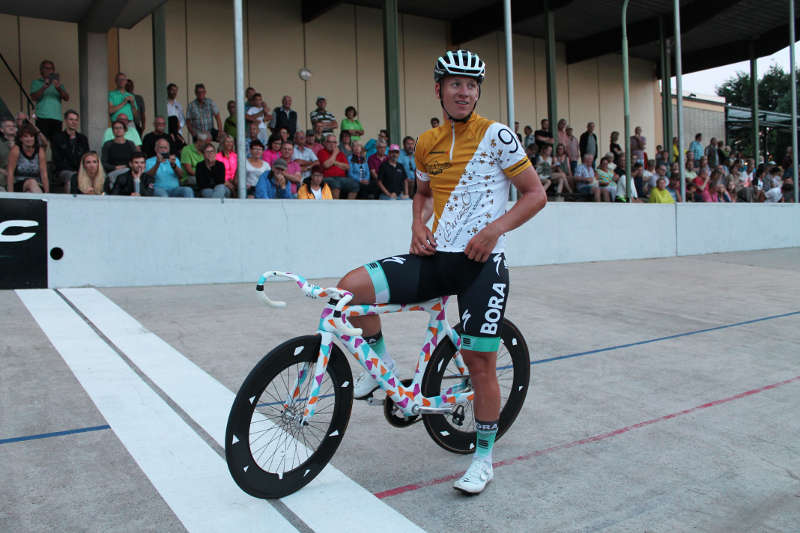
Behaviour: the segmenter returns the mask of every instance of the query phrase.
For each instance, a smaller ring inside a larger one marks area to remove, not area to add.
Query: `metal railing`
[[[11,76],[17,85],[22,95],[24,96],[27,103],[27,114],[30,119],[31,113],[35,107],[35,103],[34,103],[9,64],[6,60],[3,54],[0,51],[0,58]]]

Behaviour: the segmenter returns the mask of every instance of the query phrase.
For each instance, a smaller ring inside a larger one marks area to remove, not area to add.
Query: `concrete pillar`
[[[557,83],[556,60],[556,45],[554,25],[554,11],[550,9],[549,2],[545,2],[545,51],[548,119],[550,124],[550,133],[554,140],[554,145],[553,154],[555,154],[555,148],[558,142],[557,133],[557,125],[558,121],[557,110]]]
[[[167,114],[167,100],[166,87],[167,83],[166,66],[166,6],[163,4],[152,13],[152,31],[154,82],[154,92],[155,116],[162,116],[166,118]],[[148,130],[150,125],[145,125],[145,129]]]
[[[81,101],[81,129],[88,138],[90,147],[99,152],[102,148],[102,141],[103,135],[109,123],[108,106],[108,49],[107,34],[88,31],[85,24],[81,23],[79,27],[79,81]]]
[[[385,102],[386,106],[386,127],[391,143],[400,144],[402,139],[401,134],[399,90],[398,29],[398,0],[384,0],[383,19],[384,41]]]
[[[754,158],[756,166],[758,166],[760,153],[759,138],[759,118],[758,83],[757,60],[754,43],[752,40],[750,43],[750,71],[752,98],[752,105],[751,109]]]

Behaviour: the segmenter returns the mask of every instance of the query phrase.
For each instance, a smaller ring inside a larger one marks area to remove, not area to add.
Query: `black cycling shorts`
[[[401,304],[418,303],[438,297],[456,295],[458,299],[459,312],[462,329],[462,347],[471,350],[489,352],[498,350],[500,339],[500,329],[509,293],[509,278],[504,253],[493,253],[485,263],[470,260],[464,253],[437,252],[429,257],[410,254],[389,257],[364,265],[372,280],[376,296],[376,303],[392,303]]]

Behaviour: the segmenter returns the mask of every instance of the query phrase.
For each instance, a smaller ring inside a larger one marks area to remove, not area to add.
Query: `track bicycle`
[[[474,395],[468,370],[460,353],[460,327],[451,328],[445,317],[446,296],[415,304],[349,304],[353,293],[337,288],[321,288],[297,274],[272,271],[263,274],[255,287],[268,306],[281,309],[286,303],[271,300],[264,289],[265,282],[274,278],[292,279],[307,297],[330,298],[322,313],[316,334],[295,337],[280,344],[262,358],[250,372],[237,393],[228,418],[225,440],[226,461],[231,475],[242,490],[257,498],[279,498],[295,492],[314,479],[331,459],[346,432],[353,401],[353,378],[344,353],[333,340],[338,340],[375,379],[386,394],[385,399],[367,398],[367,404],[383,406],[385,418],[394,427],[407,427],[421,421],[436,444],[453,453],[467,454],[473,452],[476,434],[472,403]],[[385,364],[347,319],[351,317],[420,310],[429,314],[427,330],[413,378],[401,379]],[[497,375],[502,396],[497,439],[510,428],[521,409],[528,390],[531,366],[527,344],[519,329],[505,318],[500,328],[501,344],[497,354]]]

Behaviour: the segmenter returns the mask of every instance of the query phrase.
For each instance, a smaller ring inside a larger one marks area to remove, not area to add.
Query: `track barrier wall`
[[[133,286],[241,282],[254,282],[263,271],[272,269],[297,272],[311,278],[336,277],[373,259],[408,252],[410,239],[411,201],[347,201],[320,202],[289,200],[225,200],[4,194],[2,198],[45,199],[47,204],[47,285],[53,288],[83,286]],[[536,218],[508,235],[506,256],[511,267],[579,262],[650,258],[800,246],[800,204],[721,204],[639,205],[579,203],[550,203]]]

